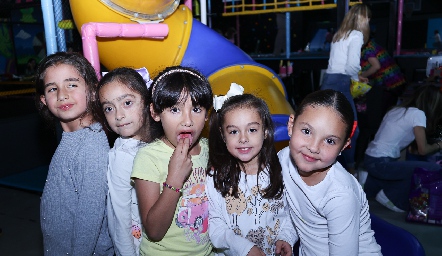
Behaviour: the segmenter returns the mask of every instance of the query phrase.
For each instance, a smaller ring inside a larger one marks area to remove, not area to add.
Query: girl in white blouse
[[[209,148],[209,163],[207,183],[206,187],[209,201],[209,236],[218,255],[292,255],[292,247],[297,239],[296,233],[288,215],[284,199],[281,169],[274,146],[274,127],[268,107],[264,101],[250,94],[229,97],[220,108],[212,112],[210,123]]]

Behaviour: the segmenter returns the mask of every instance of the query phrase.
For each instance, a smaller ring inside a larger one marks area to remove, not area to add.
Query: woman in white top
[[[438,165],[433,163],[421,161],[398,161],[400,157],[401,151],[405,149],[415,140],[417,145],[417,150],[420,155],[427,155],[441,149],[442,143],[438,142],[433,144],[428,144],[426,136],[428,130],[434,130],[441,118],[442,100],[440,88],[432,85],[423,85],[415,91],[414,95],[406,101],[387,112],[375,136],[374,140],[370,142],[366,150],[364,160],[364,165],[369,174],[365,184],[364,189],[368,197],[376,197],[376,200],[391,210],[398,212],[402,212],[408,209],[408,195],[413,172],[416,167],[421,167],[431,171],[435,171],[442,168]]]
[[[328,66],[322,82],[321,90],[332,89],[342,92],[350,103],[354,113],[354,120],[357,121],[356,110],[350,90],[351,80],[366,82],[369,80],[358,75],[361,69],[360,62],[361,49],[364,43],[368,42],[370,29],[369,22],[371,16],[371,12],[367,5],[363,4],[359,4],[352,7],[345,16],[339,29],[334,36],[331,45],[330,56]],[[352,140],[351,147],[347,148],[343,153],[346,169],[353,174],[354,170],[356,141],[360,130],[356,129],[353,135]]]

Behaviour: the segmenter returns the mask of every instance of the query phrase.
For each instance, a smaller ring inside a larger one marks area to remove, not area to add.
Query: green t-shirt
[[[206,172],[208,160],[208,140],[202,137],[200,140],[201,151],[199,155],[191,156],[193,167],[192,172],[188,179],[183,186],[184,190],[179,200],[175,211],[174,218],[169,229],[162,240],[158,242],[149,241],[144,231],[140,251],[140,255],[210,255],[212,250],[212,245],[210,241],[208,230],[208,201],[205,186]],[[173,153],[173,149],[160,140],[156,140],[142,148],[137,152],[134,162],[132,177],[149,181],[161,184],[160,189],[161,193],[163,189],[162,183],[167,179],[169,160]]]

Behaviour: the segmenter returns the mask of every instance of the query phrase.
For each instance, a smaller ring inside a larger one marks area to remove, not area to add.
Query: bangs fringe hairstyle
[[[352,6],[345,16],[340,26],[340,27],[336,33],[333,38],[333,43],[340,41],[342,39],[348,38],[349,34],[354,30],[360,31],[363,35],[364,44],[368,42],[370,35],[370,30],[369,21],[371,18],[371,11],[367,5],[363,4],[357,4]]]
[[[211,87],[207,79],[198,71],[192,68],[180,66],[173,66],[165,69],[154,79],[148,91],[148,105],[152,104],[153,110],[156,114],[160,114],[167,108],[173,107],[178,103],[185,102],[188,96],[190,96],[193,106],[199,106],[205,108],[208,113],[212,106],[213,102],[213,95]],[[149,114],[151,140],[160,139],[165,135],[164,131],[162,127],[161,121],[157,122]]]
[[[309,106],[314,108],[319,106],[324,107],[328,107],[334,109],[346,126],[344,142],[349,138],[353,127],[354,119],[354,115],[353,110],[349,102],[343,93],[330,89],[324,90],[319,90],[309,94],[306,96],[296,110],[295,121],[304,111]]]
[[[40,63],[37,69],[35,85],[36,92],[35,97],[35,102],[37,109],[42,117],[47,121],[50,126],[54,125],[57,118],[51,113],[46,105],[41,102],[40,97],[44,95],[45,87],[44,80],[48,68],[64,64],[72,66],[85,81],[87,91],[86,93],[87,109],[83,116],[92,115],[92,122],[101,120],[96,110],[95,99],[94,93],[98,80],[94,69],[88,60],[81,55],[76,53],[57,52],[44,58]]]
[[[411,107],[415,107],[419,109],[425,113],[426,119],[426,134],[434,134],[437,130],[437,126],[441,124],[442,120],[442,94],[440,90],[440,85],[426,84],[417,88],[411,97],[407,99],[396,107],[403,107],[407,109]]]
[[[274,125],[267,104],[261,99],[250,94],[244,94],[242,95],[232,96],[225,101],[221,109],[217,112],[213,110],[210,115],[209,144],[209,159],[207,171],[208,175],[213,177],[215,188],[220,192],[223,197],[230,196],[238,197],[238,185],[243,164],[236,158],[232,156],[229,152],[222,136],[222,128],[226,113],[241,108],[256,110],[261,119],[263,130],[266,134],[262,148],[258,155],[258,167],[257,182],[259,174],[267,167],[269,173],[270,183],[268,187],[259,192],[266,198],[280,198],[283,193],[282,168],[278,159],[276,150],[274,146]]]
[[[102,126],[106,128],[109,132],[113,132],[109,126],[106,120],[105,115],[100,102],[99,95],[100,90],[108,84],[113,82],[117,82],[125,86],[129,89],[135,93],[139,94],[141,97],[143,107],[142,116],[143,122],[141,136],[141,141],[146,142],[150,141],[149,130],[149,123],[150,109],[148,103],[148,89],[146,83],[143,78],[135,69],[127,67],[121,67],[115,69],[104,75],[102,79],[99,82],[97,87],[96,100],[98,112]]]

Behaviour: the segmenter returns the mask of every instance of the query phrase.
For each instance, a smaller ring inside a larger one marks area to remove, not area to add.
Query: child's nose
[[[193,126],[193,122],[192,117],[190,112],[188,113],[189,112],[184,112],[183,116],[182,125],[188,127],[189,127]]]
[[[320,145],[321,141],[319,140],[313,139],[309,145],[308,148],[311,153],[316,153],[317,155],[320,151]]]
[[[117,121],[121,121],[125,116],[124,111],[120,110],[116,110],[116,119]]]
[[[249,141],[248,137],[246,133],[241,133],[239,143],[243,143],[243,144],[248,142]]]
[[[59,89],[57,92],[57,97],[58,101],[62,101],[68,99],[68,93],[63,89]]]

